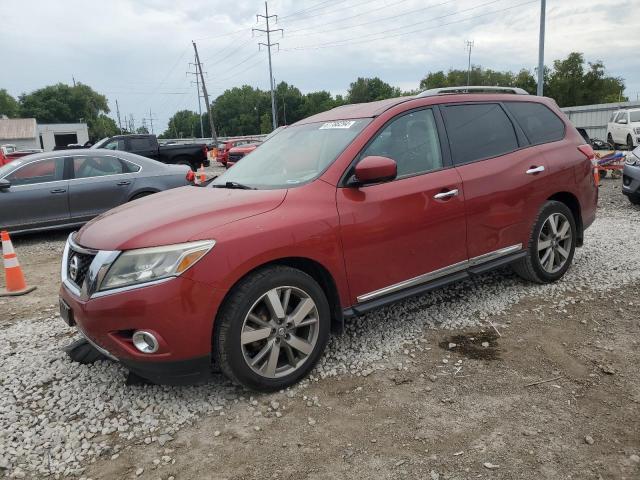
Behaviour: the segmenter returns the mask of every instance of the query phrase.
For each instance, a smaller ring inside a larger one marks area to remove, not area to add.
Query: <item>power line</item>
[[[292,13],[281,17],[281,19],[304,15],[307,15],[307,12],[314,10],[320,10],[329,7],[327,6],[322,6],[333,2],[335,0],[326,0],[314,6],[309,7]],[[343,3],[347,0],[339,0],[335,3]]]
[[[270,85],[272,109],[272,121],[274,131],[277,127],[277,121],[275,105],[275,97],[273,77],[271,53],[271,46],[278,46],[279,49],[279,43],[271,43],[270,37],[271,33],[279,31],[283,34],[284,30],[280,28],[276,29],[270,29],[269,20],[274,17],[277,24],[278,15],[269,15],[267,2],[265,0],[265,15],[257,14],[256,17],[258,21],[262,17],[266,22],[266,29],[253,28],[252,32],[256,31],[266,33],[267,35],[267,44],[260,42],[258,44],[259,48],[262,45],[267,47],[268,52]]]
[[[476,19],[521,7],[532,3],[536,3],[539,0],[530,0],[525,2],[501,9],[449,22],[436,25],[432,27],[422,28],[368,39],[362,39],[362,37],[368,37],[388,32],[399,30],[408,27],[459,14],[465,12],[457,12],[437,17],[427,21],[423,21],[408,25],[384,31],[336,41],[304,46],[281,49],[284,51],[290,51],[316,49],[335,47],[364,43],[368,43],[379,40],[403,36],[415,33],[420,33],[429,30]],[[500,0],[494,0],[466,10],[467,11],[494,3]]]

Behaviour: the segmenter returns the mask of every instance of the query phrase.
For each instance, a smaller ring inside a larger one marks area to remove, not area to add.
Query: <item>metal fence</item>
[[[569,118],[575,126],[585,128],[590,137],[605,140],[607,135],[607,125],[612,114],[621,109],[636,108],[640,108],[640,101],[633,101],[629,102],[625,102],[569,107],[561,109]]]

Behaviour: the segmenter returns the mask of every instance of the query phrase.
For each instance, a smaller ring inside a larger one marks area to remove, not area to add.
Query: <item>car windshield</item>
[[[102,148],[102,146],[110,139],[107,137],[100,140],[90,147],[91,149],[95,149]]]
[[[640,111],[633,111],[631,112],[630,113],[630,122],[640,122]]]
[[[17,167],[23,163],[24,163],[24,159],[20,158],[12,161],[2,166],[0,166],[0,178],[2,178],[11,172]]]
[[[259,189],[290,188],[306,183],[318,177],[354,139],[371,120],[367,118],[314,123],[287,127],[257,149],[244,161],[236,164],[213,182],[211,187],[218,187],[233,184]]]

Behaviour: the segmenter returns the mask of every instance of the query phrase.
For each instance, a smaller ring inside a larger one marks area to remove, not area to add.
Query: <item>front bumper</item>
[[[622,194],[629,196],[640,196],[640,166],[634,165],[625,164],[623,171]]]
[[[62,282],[60,297],[71,309],[73,321],[81,334],[97,347],[138,375],[155,383],[174,384],[190,384],[205,380],[209,377],[211,370],[211,352],[213,325],[217,310],[225,293],[206,284],[191,279],[184,275],[132,289],[107,292],[92,292],[89,286],[102,269],[97,265],[102,257],[97,253],[79,290],[65,275],[65,267],[69,254],[69,241],[64,256]],[[158,338],[159,347],[156,353],[149,354],[137,350],[133,344],[132,335],[137,330],[151,331]]]

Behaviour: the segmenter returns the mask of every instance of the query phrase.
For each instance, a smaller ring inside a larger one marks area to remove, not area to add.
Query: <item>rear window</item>
[[[447,131],[453,156],[454,163],[458,165],[501,155],[515,150],[519,147],[516,134],[512,123],[502,108],[499,104],[468,104],[444,106],[442,111],[446,124]]]
[[[522,128],[530,143],[535,144],[547,143],[561,140],[565,134],[565,126],[561,119],[546,106],[540,103],[524,102],[506,102],[507,107],[516,119],[519,124]]]

